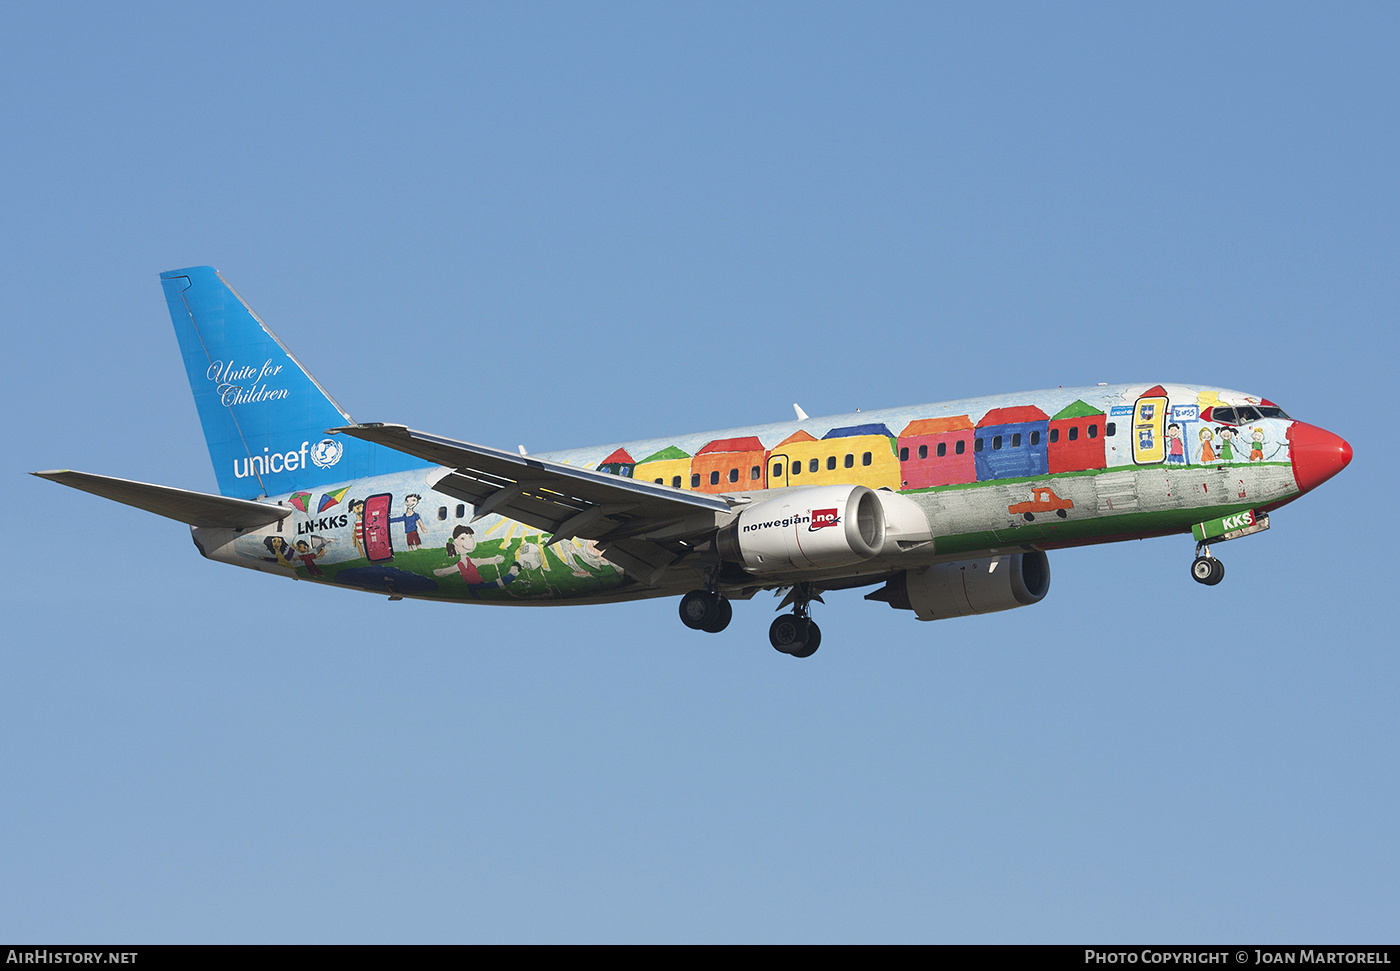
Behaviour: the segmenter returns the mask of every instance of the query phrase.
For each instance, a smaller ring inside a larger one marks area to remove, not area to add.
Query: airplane
[[[865,597],[928,621],[1019,608],[1043,601],[1051,583],[1047,550],[1190,532],[1197,543],[1190,575],[1205,586],[1221,583],[1225,568],[1210,547],[1269,528],[1271,513],[1339,473],[1353,454],[1341,436],[1292,418],[1269,399],[1218,388],[1154,382],[1049,390],[814,418],[795,405],[794,421],[538,454],[492,448],[387,423],[355,423],[213,267],[170,270],[160,277],[216,475],[219,495],[67,470],[32,474],[184,523],[205,558],[295,579],[403,598],[517,605],[589,604],[679,595],[680,620],[690,629],[718,634],[731,622],[732,603],[769,590],[783,595],[769,641],[781,654],[810,658],[822,641],[810,608],[825,592],[875,586]]]

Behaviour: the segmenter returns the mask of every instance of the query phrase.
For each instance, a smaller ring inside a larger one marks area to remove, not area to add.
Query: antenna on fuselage
[[[793,407],[797,418],[800,421],[808,420],[809,416],[805,412],[797,403],[793,403]]]

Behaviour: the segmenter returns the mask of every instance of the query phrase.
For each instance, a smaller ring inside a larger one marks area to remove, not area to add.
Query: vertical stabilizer
[[[286,493],[372,475],[390,473],[425,466],[421,460],[391,449],[344,436],[328,437],[324,429],[353,423],[350,418],[211,266],[162,272],[161,280],[221,493],[229,497],[249,498]]]

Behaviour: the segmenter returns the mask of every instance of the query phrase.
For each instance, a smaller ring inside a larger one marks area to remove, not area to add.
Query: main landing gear
[[[682,622],[689,628],[710,633],[719,633],[727,627],[732,618],[732,606],[728,600],[716,592],[704,590],[695,590],[685,594],[680,603],[679,612]]]
[[[821,642],[821,631],[817,624],[810,619],[810,603],[813,599],[820,601],[820,597],[809,583],[795,585],[778,609],[791,603],[793,607],[793,613],[780,616],[771,624],[769,634],[770,642],[777,651],[799,658],[807,658],[816,652]]]
[[[778,609],[793,605],[792,613],[779,616],[772,624],[769,631],[770,643],[779,652],[800,658],[811,657],[821,644],[821,629],[810,619],[810,602],[821,599],[812,584],[800,584],[792,588]],[[720,633],[730,624],[733,611],[729,600],[715,591],[696,589],[683,596],[678,607],[681,621],[689,628],[710,633]]]
[[[1203,543],[1197,543],[1197,555],[1191,565],[1191,574],[1193,579],[1199,583],[1212,586],[1218,584],[1223,580],[1225,573],[1224,563],[1212,555],[1207,545]]]
[[[769,633],[770,642],[777,651],[799,658],[806,658],[814,654],[820,645],[821,639],[820,627],[808,617],[795,613],[780,616],[771,624]]]

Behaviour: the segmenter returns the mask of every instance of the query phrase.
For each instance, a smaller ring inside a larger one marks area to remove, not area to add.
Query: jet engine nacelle
[[[1048,559],[1043,552],[1037,551],[933,565],[917,571],[907,571],[893,578],[884,588],[866,598],[887,600],[896,609],[912,609],[920,620],[934,620],[1000,611],[1037,603],[1048,593],[1050,578]]]
[[[833,568],[856,564],[879,554],[885,542],[886,521],[883,507],[875,492],[864,486],[834,485],[782,489],[772,496],[744,507],[735,520],[719,532],[716,542],[722,556],[757,574]]]

